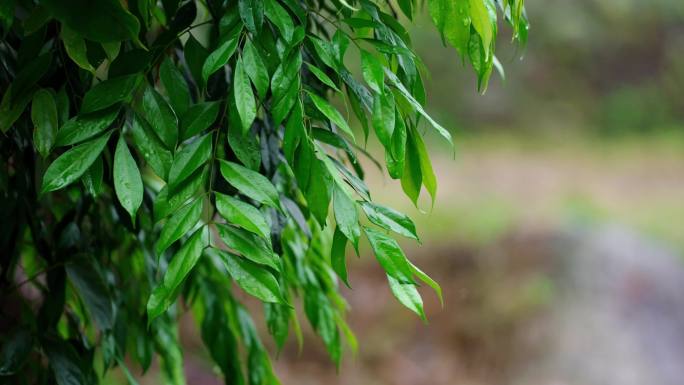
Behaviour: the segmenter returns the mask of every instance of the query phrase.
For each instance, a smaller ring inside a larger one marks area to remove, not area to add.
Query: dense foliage
[[[358,253],[359,238],[365,236],[387,276],[390,288],[399,301],[424,319],[421,297],[416,289],[420,281],[440,292],[439,286],[408,260],[389,232],[418,240],[415,226],[406,215],[372,201],[358,157],[372,130],[385,151],[385,166],[391,178],[399,180],[408,197],[416,203],[423,185],[434,200],[437,184],[419,128],[421,120],[450,142],[450,133],[427,115],[421,74],[425,71],[399,18],[411,19],[420,3],[415,0],[390,2],[306,0],[173,1],[128,0],[3,0],[0,6],[0,85],[3,93],[0,108],[0,204],[1,292],[2,296],[0,374],[2,382],[77,384],[97,383],[111,367],[120,366],[125,373],[147,371],[155,354],[168,384],[185,383],[177,322],[181,313],[191,311],[212,359],[229,384],[278,384],[249,312],[235,295],[236,287],[263,302],[266,325],[278,347],[282,347],[291,329],[300,336],[295,301],[301,297],[304,314],[325,345],[333,361],[339,363],[343,339],[354,349],[356,342],[344,319],[346,304],[338,292],[338,279],[347,284],[345,249],[349,242]],[[427,7],[443,38],[472,64],[483,90],[494,66],[497,8],[523,43],[527,32],[522,0],[431,0]],[[356,78],[345,65],[345,54],[352,50],[360,57],[361,74]],[[354,114],[363,131],[355,132],[337,105]]]

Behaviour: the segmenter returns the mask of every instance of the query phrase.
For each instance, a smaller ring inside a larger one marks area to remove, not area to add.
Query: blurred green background
[[[495,73],[484,96],[477,93],[474,73],[463,66],[454,49],[444,47],[425,14],[412,28],[413,43],[432,75],[426,81],[429,111],[455,134],[456,155],[431,132],[427,137],[439,183],[435,208],[424,198],[417,210],[401,192],[400,185],[368,164],[368,181],[375,200],[408,213],[415,219],[423,245],[403,241],[410,258],[443,285],[447,307],[442,308],[429,290],[423,290],[430,324],[425,325],[395,302],[375,260],[367,252],[359,259],[349,254],[351,290],[344,291],[351,305],[350,321],[360,340],[358,355],[346,354],[339,375],[306,325],[303,352],[291,340],[274,365],[284,384],[414,385],[419,384],[680,384],[684,374],[681,363],[684,358],[684,53],[684,0],[550,0],[525,2],[531,24],[529,44],[524,50],[510,43],[510,31],[501,24],[497,55],[507,71],[505,82]],[[189,321],[182,332],[188,384],[220,384]],[[154,384],[158,380],[152,371],[142,383]]]

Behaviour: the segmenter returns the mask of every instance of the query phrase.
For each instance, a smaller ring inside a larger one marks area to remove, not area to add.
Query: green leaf
[[[469,7],[473,27],[481,37],[483,46],[484,46],[486,56],[489,56],[489,50],[495,33],[496,23],[495,18],[492,22],[490,18],[490,13],[485,4],[488,0],[469,0]]]
[[[369,52],[361,49],[361,64],[362,74],[364,79],[371,89],[378,93],[383,93],[384,89],[384,77],[383,66],[380,61]]]
[[[240,118],[243,133],[249,130],[256,116],[256,105],[250,81],[244,69],[242,60],[238,58],[235,68],[233,87],[234,96],[238,114]]]
[[[33,348],[33,339],[30,333],[24,329],[19,329],[10,334],[6,334],[7,338],[3,343],[2,351],[0,353],[0,376],[7,376],[15,374],[23,365],[26,361]]]
[[[61,155],[49,166],[44,175],[41,189],[41,193],[57,190],[67,186],[75,181],[83,175],[97,158],[104,148],[112,132],[110,132],[72,148]]]
[[[82,181],[85,188],[88,193],[94,197],[96,197],[101,194],[103,190],[104,176],[104,167],[103,163],[102,156],[99,156],[93,164],[89,168],[82,177]]]
[[[275,25],[287,43],[291,42],[294,34],[294,24],[288,12],[275,0],[266,0],[264,3],[266,17]]]
[[[411,264],[411,268],[413,272],[418,278],[429,286],[434,290],[438,297],[441,305],[444,306],[444,302],[443,297],[442,290],[439,284],[430,277],[420,269],[412,263],[408,262]]]
[[[243,68],[251,80],[257,90],[257,94],[261,100],[264,100],[269,87],[270,80],[266,65],[259,51],[249,39],[245,44],[242,50],[242,60],[244,64]]]
[[[286,303],[282,297],[278,283],[273,274],[259,265],[248,260],[221,250],[216,250],[225,264],[227,271],[240,287],[247,293],[259,299],[264,302],[279,303]]]
[[[435,25],[445,39],[464,57],[468,51],[468,43],[470,36],[471,20],[469,14],[469,6],[468,1],[436,0],[429,0],[429,11]]]
[[[119,106],[89,114],[77,116],[67,121],[59,130],[56,137],[55,146],[67,146],[79,143],[83,141],[91,138],[107,130],[112,124],[117,117],[119,112]]]
[[[311,92],[307,91],[307,93],[310,97],[317,109],[324,115],[333,123],[337,125],[340,129],[346,133],[353,139],[355,138],[353,132],[346,121],[340,113],[331,105],[324,99],[317,95]]]
[[[209,133],[182,147],[175,155],[169,173],[169,188],[172,190],[188,177],[196,170],[204,164],[211,158],[212,150],[212,139],[213,135]]]
[[[90,63],[88,59],[86,43],[82,36],[81,36],[66,25],[62,25],[60,35],[66,51],[70,59],[80,67],[92,73],[96,72],[95,69]]]
[[[401,235],[418,240],[414,223],[412,221],[408,216],[389,207],[379,205],[369,202],[361,202],[361,206],[371,222],[387,230],[392,231]]]
[[[208,55],[202,67],[202,79],[205,85],[206,84],[210,76],[227,64],[237,48],[239,35],[231,37]]]
[[[88,311],[95,321],[101,330],[109,330],[114,326],[116,310],[114,303],[101,274],[91,262],[86,258],[79,258],[66,265],[66,271],[70,282],[77,290],[86,305]]]
[[[268,205],[275,208],[279,208],[278,201],[279,203],[278,193],[276,189],[268,179],[259,173],[232,162],[220,160],[220,169],[221,173],[228,183],[238,189],[241,193],[254,200],[260,203]]]
[[[195,199],[194,201],[178,209],[166,222],[162,228],[160,235],[155,244],[155,249],[157,256],[161,256],[166,249],[172,244],[193,228],[199,222],[203,206],[202,199]]]
[[[451,135],[445,128],[440,125],[430,117],[420,104],[405,87],[397,77],[397,76],[386,68],[385,69],[385,73],[387,77],[391,82],[409,102],[417,112],[427,119],[430,124],[437,130],[439,134],[443,137],[453,146],[453,143]]]
[[[378,261],[388,275],[402,282],[413,283],[412,271],[408,260],[399,246],[396,241],[385,234],[379,231],[364,226],[364,230]]]
[[[413,143],[413,141],[408,141],[406,148],[404,167],[401,179],[401,185],[404,192],[416,206],[420,194],[422,183],[422,174],[420,164],[420,158],[416,147]]]
[[[254,34],[259,34],[259,30],[262,28],[264,17],[264,7],[263,0],[238,0],[238,8],[239,14],[248,31]]]
[[[340,279],[344,282],[347,287],[351,287],[348,281],[348,276],[346,262],[346,246],[347,238],[340,230],[338,225],[334,232],[331,250],[331,266]]]
[[[237,159],[250,169],[255,170],[259,169],[261,162],[261,157],[260,146],[256,135],[251,132],[243,133],[239,126],[239,123],[231,123],[228,129],[227,137],[230,148],[232,149]],[[230,117],[232,122],[232,119],[239,120],[234,104],[231,107]]]
[[[358,243],[360,235],[360,230],[358,213],[356,208],[356,204],[349,196],[347,192],[343,190],[343,188],[336,183],[333,192],[333,208],[338,230],[344,234],[351,242],[358,254]]]
[[[168,96],[171,106],[178,116],[183,116],[190,106],[191,100],[188,84],[182,74],[169,58],[167,57],[162,63],[159,69],[159,76]]]
[[[140,172],[123,136],[120,136],[117,145],[114,157],[113,176],[115,191],[118,199],[121,204],[131,216],[131,220],[134,224],[136,213],[142,202],[143,196],[143,184]]]
[[[388,274],[387,276],[390,288],[393,294],[399,301],[403,305],[418,315],[421,319],[425,320],[426,318],[423,307],[423,301],[415,285],[411,283],[405,283],[392,277]]]
[[[183,141],[188,139],[191,137],[200,133],[209,127],[215,122],[218,115],[220,106],[219,102],[212,101],[210,102],[198,103],[188,108],[180,118],[181,134],[181,140]]]
[[[395,122],[395,102],[390,91],[384,93],[375,95],[373,101],[373,110],[372,121],[374,130],[378,139],[386,150],[387,151],[391,151],[391,139],[394,132]]]
[[[68,341],[55,341],[46,339],[42,341],[42,347],[48,359],[50,367],[54,375],[54,379],[58,385],[82,385],[87,383],[86,379],[86,375],[83,370],[83,363],[76,351]]]
[[[310,168],[310,181],[306,193],[307,203],[311,212],[321,226],[325,226],[334,186],[333,178],[324,162],[315,156],[305,167]]]
[[[436,198],[437,184],[436,177],[433,170],[427,149],[419,133],[414,129],[412,129],[409,136],[410,144],[414,147],[418,157],[422,178],[422,183],[426,188],[432,199],[433,206]]]
[[[45,89],[40,89],[34,94],[31,109],[31,118],[34,128],[33,134],[34,146],[39,153],[44,157],[48,155],[54,144],[57,135],[58,125],[58,114],[55,100],[51,92]]]
[[[147,87],[143,95],[143,101],[142,101],[144,117],[151,126],[156,134],[168,149],[174,151],[178,138],[178,127],[177,118],[174,112],[168,104],[158,92],[151,87]]]
[[[263,237],[266,241],[270,243],[271,229],[264,216],[257,208],[247,203],[223,194],[216,193],[216,207],[219,213],[228,223],[238,225],[245,229]]]
[[[121,47],[121,43],[119,42],[111,42],[107,43],[102,43],[101,45],[110,63],[114,61],[118,55],[120,51]]]
[[[97,84],[87,92],[83,98],[83,103],[81,106],[81,114],[85,114],[102,110],[108,107],[121,102],[129,103],[133,98],[134,91],[142,78],[139,74],[131,75],[121,76],[103,81]]]
[[[311,64],[307,63],[308,68],[314,76],[319,79],[322,83],[339,92],[341,92],[340,90],[332,80],[327,74],[317,67]]]
[[[155,222],[160,220],[168,216],[186,203],[197,193],[200,188],[206,184],[208,177],[207,169],[206,167],[195,172],[171,192],[169,190],[169,186],[165,185],[159,192],[155,198],[153,207]]]
[[[222,241],[231,249],[246,258],[256,263],[270,267],[277,271],[280,271],[280,263],[277,257],[266,240],[246,230],[233,226],[218,224],[217,229]]]
[[[202,88],[207,83],[203,81],[202,73],[203,66],[209,54],[208,50],[197,41],[194,36],[190,33],[184,47],[183,52],[185,60],[194,80],[197,84],[198,88]]]
[[[137,18],[130,13],[124,8],[119,0],[99,0],[95,2],[88,0],[43,0],[41,3],[56,19],[87,39],[101,43],[128,40],[138,41],[138,35],[140,28]]]
[[[134,113],[130,128],[137,148],[147,163],[158,176],[165,180],[167,179],[173,159],[173,155],[164,145],[145,120]]]
[[[204,227],[200,227],[190,236],[172,259],[164,275],[162,283],[155,288],[148,300],[147,305],[148,323],[155,318],[164,313],[175,300],[179,292],[179,288],[194,267],[201,256],[206,244],[203,235]]]

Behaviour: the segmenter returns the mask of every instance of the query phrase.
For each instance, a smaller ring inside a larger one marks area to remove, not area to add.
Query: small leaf
[[[220,215],[231,224],[239,225],[243,228],[261,236],[270,243],[270,227],[262,213],[255,207],[247,203],[223,194],[216,193],[216,207]]]
[[[151,126],[156,134],[168,149],[174,151],[178,138],[178,125],[177,118],[174,112],[168,104],[158,92],[151,87],[147,87],[143,95],[143,110],[145,118]]]
[[[229,247],[244,257],[256,263],[270,267],[277,271],[280,271],[279,261],[266,240],[246,230],[233,226],[218,224],[217,228],[219,235],[224,243]]]
[[[337,225],[337,229],[344,234],[358,252],[358,244],[360,233],[359,218],[355,203],[349,196],[347,192],[342,189],[344,188],[335,183],[333,195],[333,206],[335,218]]]
[[[350,287],[348,280],[348,276],[346,264],[346,246],[347,238],[340,230],[338,226],[334,232],[331,251],[331,266],[340,279],[344,282],[347,287]]]
[[[396,241],[383,233],[370,228],[364,227],[366,235],[369,240],[376,257],[383,268],[388,275],[402,282],[413,283],[412,271],[408,260],[399,246]]]
[[[82,181],[85,188],[88,193],[94,197],[96,197],[103,192],[104,174],[104,168],[103,163],[102,156],[99,156],[93,164],[89,168],[82,177]]]
[[[418,240],[414,223],[412,221],[408,216],[389,207],[379,205],[369,202],[361,202],[361,206],[371,222],[387,230],[392,231],[410,238]]]
[[[270,181],[265,177],[259,173],[232,162],[220,160],[220,169],[221,173],[228,183],[232,185],[236,188],[243,194],[256,201],[278,209],[278,192]]]
[[[444,304],[442,290],[439,284],[430,277],[420,269],[412,263],[408,262],[411,264],[411,268],[413,272],[418,278],[429,286],[434,290],[438,297],[441,305],[443,308]]]
[[[269,87],[270,80],[266,65],[259,51],[249,39],[245,44],[242,50],[242,60],[244,64],[243,68],[251,80],[255,87],[258,95],[261,100],[264,100]]]
[[[228,142],[230,147],[233,151],[238,160],[250,169],[255,170],[259,169],[261,162],[261,158],[260,145],[257,136],[251,132],[243,133],[240,127],[239,118],[235,109],[234,103],[232,103],[229,116],[230,122],[227,135]]]
[[[346,133],[354,140],[354,135],[351,129],[341,114],[331,105],[324,99],[317,95],[311,92],[307,91],[307,92],[317,109],[327,117],[331,122],[335,124]]]
[[[56,139],[58,127],[58,114],[55,100],[51,93],[45,89],[40,89],[34,94],[31,109],[31,119],[34,126],[33,136],[34,146],[39,153],[45,158],[49,153]]]
[[[421,319],[425,320],[426,318],[423,307],[423,301],[415,285],[411,283],[405,283],[392,277],[388,274],[387,276],[390,288],[393,294],[399,301],[403,305],[418,315]]]
[[[320,225],[325,226],[329,208],[333,192],[334,183],[333,178],[324,162],[318,158],[314,157],[311,162],[304,166],[310,170],[310,182],[306,191],[306,197],[309,209]]]
[[[419,133],[414,129],[412,129],[409,138],[410,144],[414,147],[418,157],[422,178],[422,182],[428,191],[432,199],[432,204],[434,204],[436,198],[437,184],[436,177],[433,170],[427,149]]]
[[[189,108],[191,100],[187,82],[180,71],[176,67],[171,60],[167,57],[162,63],[159,70],[159,76],[168,96],[171,106],[178,116],[182,116],[186,111]]]
[[[0,376],[7,376],[15,374],[22,366],[26,361],[33,348],[33,340],[30,333],[24,329],[19,329],[9,335],[5,334],[8,338],[4,341],[2,349],[0,353]]]
[[[212,139],[213,135],[211,133],[205,135],[186,145],[175,154],[174,159],[169,172],[169,188],[172,190],[188,177],[211,158],[212,150]]]
[[[235,68],[233,87],[235,101],[238,114],[240,118],[243,133],[249,130],[256,116],[256,105],[251,85],[248,77],[244,69],[242,60],[238,58]]]
[[[93,113],[84,115],[77,116],[67,121],[58,131],[56,139],[55,146],[67,146],[79,143],[83,141],[91,138],[107,130],[112,124],[117,117],[119,112],[119,106]]]
[[[41,189],[41,193],[57,190],[67,186],[75,181],[83,175],[98,157],[103,150],[112,132],[110,132],[97,138],[72,148],[61,155],[49,166],[44,175]]]
[[[135,113],[130,127],[137,148],[147,163],[154,171],[158,176],[165,180],[168,178],[169,170],[173,160],[173,155],[164,145],[146,121]]]
[[[222,44],[214,51],[209,54],[202,67],[202,79],[206,85],[206,83],[211,75],[226,65],[237,48],[239,35],[230,38]]]
[[[115,191],[118,199],[121,204],[131,216],[131,220],[134,224],[136,213],[142,202],[143,196],[143,185],[141,175],[136,163],[130,152],[123,136],[120,136],[117,145],[114,157],[113,175]]]
[[[80,113],[84,114],[101,110],[121,102],[130,102],[134,95],[134,91],[142,79],[139,74],[135,74],[107,79],[97,84],[93,87],[85,94],[81,108]]]
[[[194,232],[186,241],[170,262],[164,275],[162,283],[155,288],[148,300],[147,305],[148,323],[155,318],[164,313],[175,300],[179,292],[179,288],[185,279],[189,274],[201,256],[206,243],[203,237],[203,232],[206,228],[202,227]]]
[[[270,272],[259,265],[248,260],[221,250],[216,250],[225,264],[226,268],[231,276],[242,289],[249,294],[265,302],[280,303],[286,303],[282,297],[278,283],[275,277]]]
[[[203,206],[202,199],[195,199],[194,201],[178,209],[166,222],[162,228],[160,235],[155,244],[155,249],[157,256],[161,256],[166,249],[173,243],[179,239],[190,230],[199,222]]]
[[[212,101],[210,102],[198,103],[188,108],[180,118],[181,134],[181,140],[183,141],[188,139],[191,137],[200,133],[209,127],[215,122],[218,115],[220,106],[219,102]]]
[[[377,58],[367,51],[361,49],[361,66],[363,78],[374,91],[378,93],[383,93],[384,87],[384,77],[383,66]]]

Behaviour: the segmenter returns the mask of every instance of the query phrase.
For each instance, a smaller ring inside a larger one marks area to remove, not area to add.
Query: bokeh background
[[[684,0],[547,0],[526,2],[531,25],[529,45],[523,50],[510,43],[508,28],[502,26],[497,51],[506,71],[506,81],[495,74],[485,95],[477,94],[474,73],[463,65],[454,50],[443,46],[425,13],[411,30],[415,46],[432,75],[426,82],[429,111],[454,132],[457,149],[455,158],[447,145],[429,132],[427,136],[440,186],[434,208],[424,199],[417,210],[401,192],[400,185],[369,166],[368,182],[376,200],[406,212],[415,219],[423,244],[402,242],[410,258],[443,285],[446,304],[443,309],[431,291],[423,290],[429,322],[424,324],[392,298],[383,273],[368,250],[359,258],[349,255],[351,290],[345,290],[351,309],[349,320],[361,343],[357,354],[346,353],[339,374],[308,328],[302,353],[291,340],[274,364],[284,384],[406,385],[497,384],[555,385],[594,384],[681,384],[684,377],[684,114]],[[189,384],[220,384],[190,322],[186,322],[182,335]],[[143,383],[156,383],[152,374]]]

